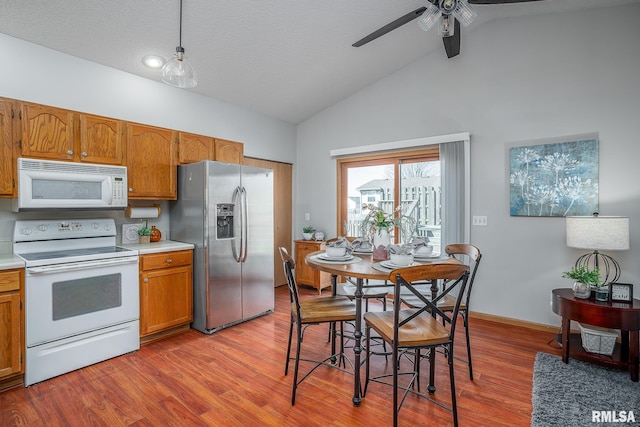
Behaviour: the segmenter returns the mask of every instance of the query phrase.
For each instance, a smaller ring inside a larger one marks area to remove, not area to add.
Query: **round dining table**
[[[355,280],[356,289],[354,294],[356,307],[356,314],[354,336],[354,387],[353,404],[358,407],[362,399],[360,370],[362,346],[362,307],[363,287],[375,285],[367,285],[372,281],[391,281],[392,273],[395,269],[385,267],[380,260],[373,260],[372,253],[353,253],[354,257],[350,259],[337,261],[325,259],[325,251],[315,251],[305,256],[305,263],[311,267],[331,274],[332,294],[336,294],[337,276],[348,277]],[[414,263],[425,264],[460,263],[456,258],[445,256],[435,255],[424,259],[416,259]],[[434,299],[438,292],[437,282],[432,282],[431,291]],[[429,390],[435,390],[433,383],[433,375],[430,379]]]

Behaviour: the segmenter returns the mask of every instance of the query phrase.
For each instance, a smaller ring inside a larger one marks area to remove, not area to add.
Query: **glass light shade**
[[[428,31],[438,20],[442,15],[442,13],[439,7],[435,5],[430,3],[425,11],[418,19],[418,26],[424,31]]]
[[[472,8],[468,5],[467,0],[458,0],[455,8],[453,12],[454,17],[464,26],[468,26],[476,18],[477,14]]]
[[[197,76],[195,70],[191,64],[184,59],[184,50],[180,46],[176,50],[176,55],[165,63],[163,67],[161,80],[165,83],[180,88],[191,88],[197,86]]]
[[[566,236],[567,246],[575,248],[595,250],[629,250],[629,217],[623,217],[587,216],[577,217],[566,217]]]
[[[443,37],[450,37],[454,35],[455,31],[455,18],[450,15],[442,15],[442,21],[440,26],[438,30],[438,34]]]

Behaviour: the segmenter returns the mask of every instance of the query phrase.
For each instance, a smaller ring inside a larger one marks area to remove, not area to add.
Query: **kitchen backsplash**
[[[144,220],[127,218],[124,215],[124,210],[112,211],[48,211],[20,212],[16,213],[11,210],[11,199],[0,199],[0,254],[4,246],[5,242],[9,244],[9,248],[8,252],[11,252],[11,244],[13,237],[14,224],[16,219],[53,219],[58,220],[84,218],[112,218],[116,221],[117,237],[116,239],[118,244],[122,244],[122,224],[140,224]],[[160,217],[147,220],[147,227],[154,225],[162,232],[162,240],[169,239],[170,232],[169,201],[130,201],[131,206],[148,206],[155,203],[160,204],[161,210]]]

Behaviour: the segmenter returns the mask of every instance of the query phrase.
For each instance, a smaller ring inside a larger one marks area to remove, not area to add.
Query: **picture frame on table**
[[[609,298],[611,302],[616,302],[633,303],[633,284],[613,282],[609,284]]]

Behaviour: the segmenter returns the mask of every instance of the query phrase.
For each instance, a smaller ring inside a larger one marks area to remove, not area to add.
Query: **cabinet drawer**
[[[142,271],[172,267],[191,265],[192,261],[192,253],[191,249],[186,251],[165,252],[156,254],[149,254],[141,256],[141,267]]]
[[[13,291],[20,289],[20,273],[17,269],[12,271],[8,271],[0,272],[0,292]]]

